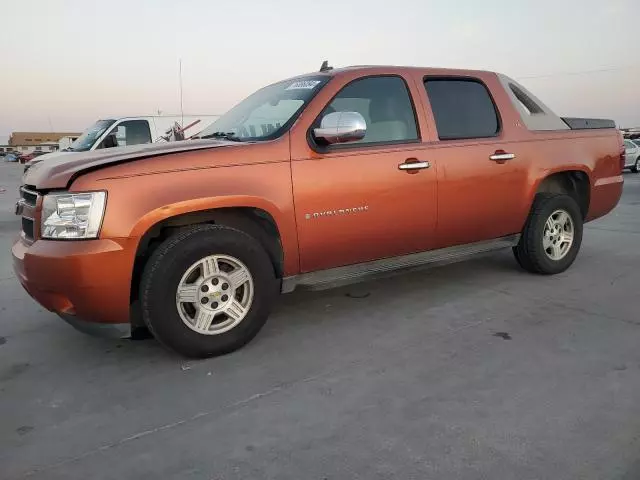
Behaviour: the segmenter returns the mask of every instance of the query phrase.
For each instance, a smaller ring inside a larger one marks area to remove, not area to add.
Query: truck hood
[[[91,171],[112,165],[160,155],[215,148],[234,145],[238,146],[237,142],[216,139],[208,140],[189,140],[173,142],[166,142],[114,148],[84,152],[66,152],[62,155],[53,156],[33,164],[24,174],[22,179],[24,184],[39,190],[66,188],[74,178],[86,171]]]

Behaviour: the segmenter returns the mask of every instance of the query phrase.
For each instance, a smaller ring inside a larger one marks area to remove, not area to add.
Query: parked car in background
[[[622,135],[612,120],[559,117],[524,87],[505,75],[483,71],[400,67],[353,67],[333,70],[323,65],[321,71],[277,82],[250,95],[198,135],[199,139],[83,153],[39,164],[25,173],[16,213],[21,216],[22,233],[12,247],[14,272],[29,295],[79,330],[123,337],[144,324],[162,344],[190,357],[204,357],[232,352],[249,342],[262,328],[278,295],[299,288],[321,288],[473,256],[501,248],[512,248],[520,267],[535,274],[558,274],[571,266],[580,251],[584,223],[603,216],[618,204],[623,188],[624,145]]]
[[[18,159],[19,155],[15,152],[10,152],[5,154],[4,159],[5,162],[18,162]]]
[[[20,163],[24,164],[32,160],[37,157],[39,157],[46,154],[47,152],[38,151],[34,151],[29,153],[19,155],[18,159]]]
[[[50,153],[29,162],[25,166],[25,172],[34,164],[50,159],[81,152],[151,143],[181,140],[196,134],[205,128],[219,116],[213,115],[187,115],[183,116],[160,116],[118,117],[98,120],[81,134],[70,146],[59,151]]]
[[[633,173],[640,173],[640,139],[630,140],[625,138],[624,142],[625,150],[625,168],[629,168]]]

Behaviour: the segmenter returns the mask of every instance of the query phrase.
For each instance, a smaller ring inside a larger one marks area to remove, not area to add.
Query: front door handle
[[[431,164],[427,161],[419,161],[416,159],[407,159],[404,163],[397,165],[400,170],[408,171],[408,173],[417,173],[417,169],[418,170],[430,168]]]
[[[494,154],[490,155],[489,159],[499,163],[503,163],[506,161],[511,160],[516,158],[515,154],[506,152],[503,150],[497,150]]]

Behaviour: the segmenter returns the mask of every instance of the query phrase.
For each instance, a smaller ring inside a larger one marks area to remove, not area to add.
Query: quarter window
[[[500,127],[498,116],[493,102],[486,87],[480,81],[464,79],[427,79],[424,83],[435,120],[439,138],[443,140],[482,138],[497,136]]]
[[[322,117],[333,112],[356,112],[361,114],[365,120],[367,129],[363,139],[347,144],[372,144],[409,142],[418,140],[418,134],[413,106],[405,82],[400,77],[392,76],[368,77],[354,81],[345,86],[334,98],[324,110],[316,122],[319,126]]]

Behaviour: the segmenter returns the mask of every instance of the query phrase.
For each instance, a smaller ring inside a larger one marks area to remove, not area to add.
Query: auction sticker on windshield
[[[293,83],[284,90],[305,89],[312,89],[320,83],[322,82],[318,80],[306,80],[304,81],[298,81]]]

